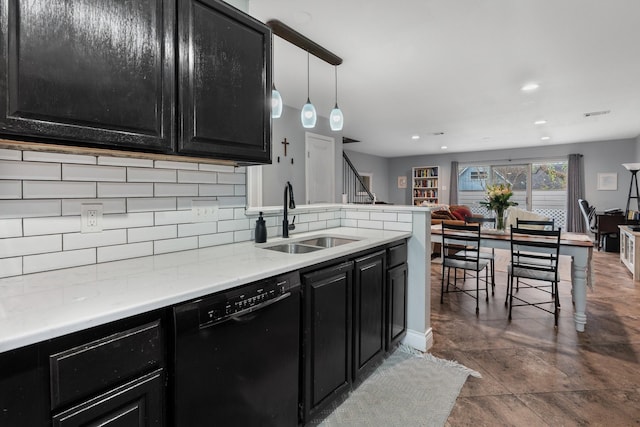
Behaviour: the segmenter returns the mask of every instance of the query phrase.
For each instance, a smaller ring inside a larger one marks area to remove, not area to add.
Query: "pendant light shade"
[[[308,96],[306,104],[303,107],[301,111],[301,121],[304,128],[314,128],[316,124],[317,118],[316,109],[310,101],[309,94],[309,53],[307,50],[307,84],[308,82],[307,88]]]
[[[272,118],[280,118],[282,114],[283,107],[283,103],[282,98],[279,92],[273,84],[272,91],[272,96],[271,100],[272,106]]]
[[[340,131],[343,129],[344,119],[342,112],[338,106],[337,95],[337,66],[334,66],[335,72],[335,105],[333,109],[330,114],[329,120],[330,122],[330,126],[332,131]]]

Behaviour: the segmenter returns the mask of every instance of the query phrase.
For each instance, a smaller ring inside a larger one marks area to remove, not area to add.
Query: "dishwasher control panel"
[[[200,326],[205,327],[223,321],[228,318],[237,315],[248,313],[268,304],[288,294],[292,288],[300,285],[299,273],[295,272],[284,275],[262,280],[213,295],[203,300],[199,303],[199,312]]]

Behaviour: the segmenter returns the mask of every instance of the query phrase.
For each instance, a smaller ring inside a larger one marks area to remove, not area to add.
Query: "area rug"
[[[391,355],[361,384],[342,402],[329,408],[308,424],[323,427],[364,426],[368,427],[385,426],[443,426],[455,404],[456,399],[468,376],[481,377],[479,373],[467,368],[456,362],[440,359],[428,354],[424,355],[409,351],[404,347],[397,350]]]

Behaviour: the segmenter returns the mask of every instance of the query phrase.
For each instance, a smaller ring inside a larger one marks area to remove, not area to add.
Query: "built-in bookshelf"
[[[439,204],[439,166],[424,166],[422,167],[412,167],[412,204],[415,206],[420,205],[424,202],[431,204]]]

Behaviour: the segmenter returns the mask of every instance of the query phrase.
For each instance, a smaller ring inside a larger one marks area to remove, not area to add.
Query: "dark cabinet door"
[[[352,324],[352,278],[353,262],[346,262],[338,265],[302,275],[303,285],[303,320],[304,324],[303,335],[303,377],[302,416],[305,423],[314,415],[351,387]]]
[[[355,260],[354,274],[354,380],[384,357],[385,329],[384,325],[385,309],[385,251],[380,251]]]
[[[128,1],[104,0],[7,0],[1,10],[0,49],[3,60],[0,66],[0,133],[24,137],[53,139],[63,144],[89,145],[120,149],[127,148],[171,153],[175,141],[174,94],[175,86],[174,25],[175,7],[172,0],[144,0]]]
[[[406,309],[407,303],[407,287],[408,283],[407,276],[408,272],[406,262],[388,270],[387,275],[387,314],[386,337],[386,350],[389,351],[406,335],[407,325]]]
[[[249,162],[270,163],[271,155],[271,121],[269,104],[271,87],[271,32],[267,26],[217,0],[180,0],[178,25],[179,43],[179,79],[180,137],[179,152],[183,154],[206,155]]]
[[[109,392],[54,416],[53,421],[53,427],[103,426],[108,427],[141,427],[160,426],[164,425],[163,398],[164,374],[162,368]]]

